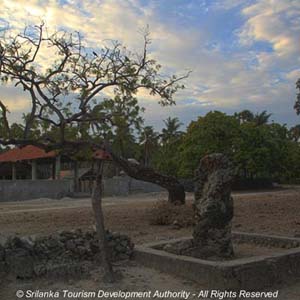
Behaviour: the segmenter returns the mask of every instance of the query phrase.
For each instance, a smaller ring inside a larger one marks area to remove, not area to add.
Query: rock
[[[66,249],[71,250],[69,251],[75,252],[76,250],[76,245],[74,241],[75,240],[68,240],[65,244]]]
[[[87,252],[85,247],[83,246],[78,246],[77,248],[77,252],[80,256],[84,256],[86,253]]]
[[[115,247],[115,250],[120,253],[123,253],[125,249],[126,252],[126,248],[124,248],[121,244],[117,244]]]
[[[172,228],[178,230],[182,228],[181,224],[176,220],[174,220],[174,222],[172,224]]]
[[[59,234],[60,239],[61,241],[65,241],[73,238],[73,233],[68,231],[61,231]]]
[[[94,238],[95,236],[95,232],[88,231],[89,232],[86,232],[84,237],[86,238],[84,239],[90,240]]]
[[[0,262],[3,261],[4,261],[5,257],[5,249],[0,243]]]
[[[233,217],[233,200],[231,196],[231,185],[234,175],[233,168],[229,160],[222,154],[210,154],[201,159],[199,166],[196,172],[195,183],[195,200],[194,204],[195,212],[195,220],[196,224],[194,228],[193,239],[195,246],[198,249],[200,258],[202,252],[206,256],[229,257],[233,256],[233,250],[231,238],[231,221]]]
[[[125,260],[129,258],[128,255],[127,255],[123,253],[119,255],[118,256],[118,260]]]
[[[82,230],[81,229],[77,229],[74,231],[75,235],[80,236],[84,235],[83,234]]]
[[[84,239],[82,238],[76,238],[75,240],[74,238],[74,243],[77,245],[83,245],[84,243]]]
[[[60,240],[53,237],[50,237],[46,242],[47,246],[46,244],[47,248],[54,249],[61,248],[63,247],[63,243],[59,241]]]
[[[96,262],[99,257],[99,249],[98,240],[95,232],[90,232],[84,233],[80,230],[72,231],[61,231],[58,235],[39,237],[34,240],[26,238],[22,238],[15,236],[8,238],[4,246],[0,246],[0,270],[6,274],[6,269],[1,265],[8,266],[8,272],[10,272],[19,278],[31,278],[36,275],[48,275],[48,268],[53,269],[53,266],[58,266],[58,273],[61,265],[68,265],[91,261]],[[107,235],[109,238],[108,244],[110,248],[110,254],[113,261],[121,260],[130,258],[132,254],[134,246],[128,236],[117,233],[112,234],[107,230]]]
[[[92,253],[95,254],[99,252],[99,248],[98,241],[92,240],[89,245],[89,247]]]
[[[18,278],[24,279],[33,278],[35,274],[34,269],[34,259],[32,255],[30,254],[28,250],[20,248],[16,248],[16,249],[6,251],[6,263],[9,267],[9,271],[13,274]]]
[[[183,241],[170,244],[166,244],[163,248],[164,251],[174,254],[179,255],[187,254],[187,251],[188,253],[190,249],[194,247],[193,245],[193,241],[191,240],[187,240],[189,241]]]
[[[124,239],[123,240],[122,239],[120,243],[123,247],[127,247],[128,243],[128,241]]]
[[[24,238],[26,237],[21,238],[17,236],[12,236],[14,237],[10,237],[7,239],[5,247],[7,247],[13,249],[18,248],[22,249],[26,249],[30,251],[32,251],[34,243],[33,242],[30,238]]]
[[[47,273],[47,269],[45,265],[43,264],[35,264],[34,267],[34,273],[37,274],[35,275],[39,277],[45,275]]]

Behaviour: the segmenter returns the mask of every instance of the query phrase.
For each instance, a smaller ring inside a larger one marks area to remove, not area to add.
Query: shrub
[[[262,189],[270,189],[274,187],[273,184],[272,179],[268,178],[255,178],[251,179],[247,178],[237,178],[233,184],[232,187],[233,190],[243,190]]]
[[[160,200],[154,204],[153,208],[149,209],[149,221],[151,225],[171,225],[175,224],[181,227],[188,227],[194,225],[194,215],[192,205],[193,204],[187,203],[184,205],[173,205],[166,201]]]

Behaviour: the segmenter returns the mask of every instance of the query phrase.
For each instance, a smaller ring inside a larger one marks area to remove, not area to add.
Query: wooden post
[[[51,163],[52,174],[51,178],[53,179],[51,180],[55,180],[55,173],[56,175],[55,170],[55,161],[54,159]]]
[[[59,154],[56,158],[55,165],[55,179],[58,179],[56,180],[60,179],[61,165],[61,157]]]
[[[32,172],[32,180],[36,180],[37,178],[37,162],[38,161],[34,160],[31,162]]]
[[[96,225],[96,229],[97,235],[99,242],[99,246],[101,258],[101,262],[104,273],[104,280],[108,282],[114,282],[115,280],[111,262],[110,262],[107,243],[104,222],[102,207],[102,176],[103,168],[102,161],[98,159],[97,164],[96,179],[94,185],[92,196],[92,205],[95,217]]]
[[[74,191],[77,192],[79,191],[78,182],[78,161],[74,161],[73,166],[74,170],[73,168],[74,174]]]
[[[12,180],[16,180],[17,179],[16,170],[16,163],[14,162],[12,162]]]

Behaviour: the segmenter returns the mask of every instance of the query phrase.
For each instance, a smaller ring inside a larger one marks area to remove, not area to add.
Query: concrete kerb
[[[270,287],[276,284],[288,281],[299,276],[300,276],[300,238],[294,238],[250,233],[234,232],[233,238],[241,239],[252,242],[254,240],[266,243],[267,240],[273,245],[294,245],[296,248],[288,249],[282,249],[280,253],[256,256],[236,259],[229,261],[212,261],[180,255],[172,254],[162,250],[157,249],[164,245],[191,239],[189,238],[178,239],[136,246],[134,253],[134,258],[140,263],[144,265],[158,270],[164,272],[193,280],[209,288],[218,289],[226,289],[237,290],[241,289],[254,290],[259,290],[263,288]]]

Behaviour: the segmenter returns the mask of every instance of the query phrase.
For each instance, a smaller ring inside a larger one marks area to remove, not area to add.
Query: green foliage
[[[154,129],[152,126],[146,126],[141,130],[139,139],[140,159],[145,166],[151,166],[152,164],[153,158],[157,155],[159,147],[159,135]]]
[[[139,106],[137,99],[130,94],[125,95],[119,93],[112,99],[105,99],[99,104],[94,107],[93,112],[94,116],[100,120],[105,117],[111,122],[99,122],[98,124],[94,122],[94,126],[96,125],[97,129],[93,137],[98,135],[103,136],[106,140],[111,142],[113,150],[119,155],[126,158],[135,157],[138,150],[138,146],[136,143],[135,133],[140,132],[143,122],[141,115],[141,113],[145,110]]]
[[[283,162],[286,154],[288,139],[288,131],[285,126],[278,124],[264,124],[259,126],[254,122],[240,124],[240,133],[234,140],[234,149],[233,158],[240,171],[240,175],[247,178],[261,177],[262,178],[279,178],[284,168]]]
[[[155,162],[156,168],[162,172],[162,173],[169,174],[174,176],[178,176],[178,172],[179,168],[178,161],[179,148],[181,144],[184,133],[178,129],[183,125],[180,123],[178,118],[173,118],[169,117],[163,121],[165,125],[160,135],[160,146],[155,158]]]
[[[24,117],[23,134],[21,138],[19,132],[0,136],[0,143],[4,145],[29,143],[33,141],[52,149],[76,150],[73,144],[89,149],[91,145],[111,145],[116,154],[126,157],[135,156],[139,148],[135,140],[136,135],[141,129],[143,120],[139,114],[144,110],[139,106],[135,96],[140,89],[159,98],[159,103],[163,106],[175,104],[173,97],[176,92],[184,87],[179,81],[188,77],[188,73],[182,76],[161,74],[161,65],[148,55],[148,49],[150,42],[149,33],[146,29],[143,35],[143,51],[139,53],[129,51],[117,41],[113,41],[105,46],[93,49],[85,46],[79,33],[74,33],[59,31],[49,35],[43,23],[40,26],[26,27],[23,33],[14,36],[15,32],[0,37],[0,79],[5,83],[10,80],[30,95],[31,111],[29,115]],[[40,54],[41,49],[48,49],[51,58],[46,62]],[[0,114],[6,122],[6,108],[0,100]],[[105,94],[112,95],[110,99],[103,98]]]
[[[161,143],[164,145],[171,144],[175,142],[180,138],[183,133],[184,132],[179,131],[179,129],[182,125],[177,117],[175,118],[168,117],[167,119],[163,121],[165,125],[165,128],[162,129],[161,138]]]
[[[216,152],[221,152],[232,156],[233,148],[233,141],[239,132],[239,122],[235,117],[227,115],[218,111],[208,112],[207,116],[199,117],[197,121],[192,121],[188,127],[182,143],[180,147],[180,156],[179,161],[180,165],[179,170],[179,175],[182,177],[193,177],[194,171],[198,165],[200,160],[204,155]]]
[[[149,223],[152,225],[175,225],[181,227],[188,227],[193,226],[195,222],[194,217],[194,213],[192,205],[189,203],[183,206],[173,205],[165,201],[159,201],[153,205],[153,206],[149,211]]]
[[[242,111],[233,115],[240,121],[238,122],[242,123],[251,122],[258,126],[265,124],[267,124],[272,114],[268,114],[267,111],[263,111],[260,113],[252,114],[254,113],[248,110],[244,110]]]
[[[261,178],[284,182],[293,182],[300,179],[300,159],[299,128],[296,126],[288,130],[286,126],[275,123],[268,123],[269,117],[272,116],[265,111],[261,113],[254,114],[250,111],[243,111],[232,116],[218,111],[212,111],[203,117],[199,117],[197,121],[192,121],[188,127],[186,133],[181,133],[180,137],[170,142],[161,142],[156,152],[155,161],[155,165],[163,172],[170,175],[174,175],[183,178],[192,178],[201,158],[208,153],[220,152],[229,156],[237,167],[238,174],[241,179],[257,180]],[[166,128],[164,128],[161,135],[168,136]],[[165,141],[169,139],[164,138]]]

